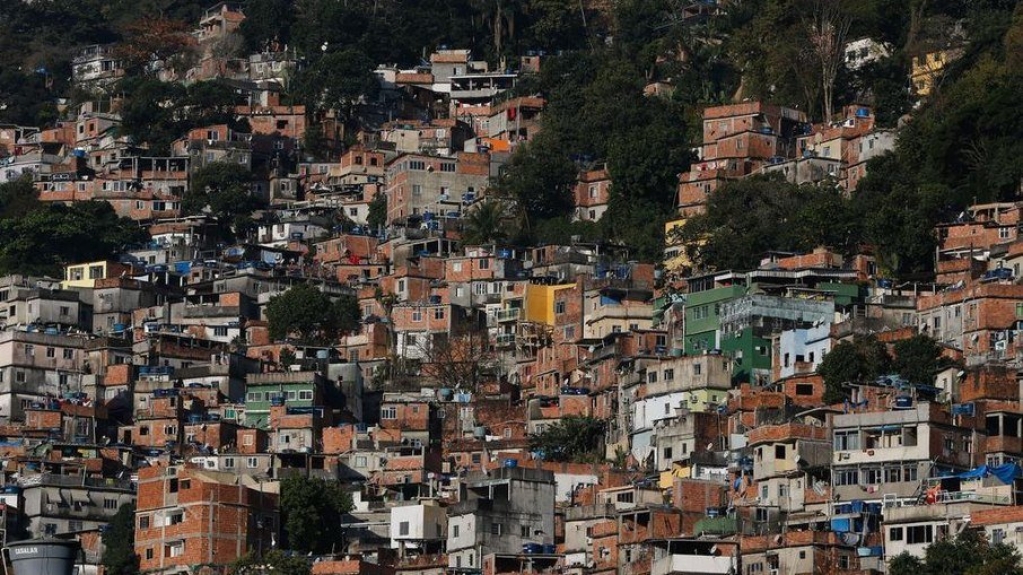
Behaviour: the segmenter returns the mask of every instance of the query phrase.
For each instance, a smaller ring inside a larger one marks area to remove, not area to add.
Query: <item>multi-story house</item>
[[[406,221],[410,218],[425,222],[435,219],[461,217],[463,210],[480,198],[490,181],[490,154],[461,152],[453,158],[411,154],[401,155],[388,163],[387,168],[385,193],[388,200],[388,222]]]
[[[538,564],[544,563],[553,567],[558,558],[543,553],[553,540],[555,529],[554,503],[555,499],[555,485],[553,472],[513,466],[503,466],[484,473],[476,472],[467,476],[461,485],[459,503],[449,508],[447,546],[449,568],[462,569],[481,569],[485,559],[516,562],[525,557],[524,544],[541,545],[540,553],[533,553]]]
[[[276,539],[280,523],[276,495],[252,477],[232,473],[202,470],[186,464],[173,466],[157,465],[139,470],[138,497],[136,508],[135,550],[142,570],[157,573],[175,573],[198,564],[228,566],[251,550],[269,550]]]

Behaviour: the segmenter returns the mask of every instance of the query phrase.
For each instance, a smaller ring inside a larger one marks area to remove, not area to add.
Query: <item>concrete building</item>
[[[523,545],[529,543],[552,543],[555,531],[554,516],[555,484],[553,472],[517,467],[501,467],[484,473],[475,473],[466,478],[461,487],[460,502],[449,510],[447,548],[450,568],[465,568],[480,569],[485,556],[519,557],[523,556]]]

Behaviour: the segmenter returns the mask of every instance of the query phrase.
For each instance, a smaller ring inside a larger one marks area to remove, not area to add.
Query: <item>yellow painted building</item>
[[[918,96],[924,97],[930,95],[945,68],[952,62],[959,58],[962,53],[962,49],[939,50],[912,57],[911,80],[914,93]]]
[[[526,290],[525,305],[525,321],[551,325],[555,325],[555,300],[557,291],[574,288],[575,284],[548,285],[528,285]]]
[[[64,275],[64,279],[61,283],[62,289],[83,288],[94,288],[96,280],[107,278],[119,273],[127,267],[116,262],[104,261],[96,261],[65,266]]]

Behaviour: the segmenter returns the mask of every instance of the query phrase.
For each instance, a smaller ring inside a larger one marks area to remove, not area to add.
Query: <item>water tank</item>
[[[503,466],[506,468],[516,468],[518,465],[518,461],[515,459],[504,459],[503,462]]]
[[[557,551],[556,545],[550,544],[545,544],[543,547],[544,551],[542,551],[546,554],[555,554]]]
[[[72,575],[81,547],[77,541],[65,540],[45,540],[39,539],[18,542],[9,544],[7,548],[14,575]]]
[[[453,390],[449,388],[441,388],[439,391],[439,397],[441,401],[451,401],[453,397]]]
[[[898,409],[907,409],[912,408],[913,398],[909,396],[897,396],[895,399],[895,407]]]

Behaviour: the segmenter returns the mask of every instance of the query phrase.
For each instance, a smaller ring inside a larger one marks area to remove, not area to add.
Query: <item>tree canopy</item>
[[[149,236],[135,222],[118,216],[107,202],[76,202],[70,208],[60,204],[51,204],[23,213],[19,216],[0,220],[0,273],[8,274],[45,275],[60,277],[63,265],[107,259],[120,252],[124,246],[144,241]]]
[[[294,286],[285,292],[270,299],[266,309],[270,335],[274,339],[281,340],[291,337],[297,337],[300,341],[311,342],[329,342],[344,334],[358,331],[361,314],[357,299],[352,295],[343,295],[334,300],[311,284],[303,283]]]
[[[102,563],[107,573],[114,575],[136,575],[139,571],[139,559],[135,552],[134,544],[135,526],[135,505],[130,503],[120,506],[102,534],[102,540],[104,547]]]
[[[530,445],[532,452],[540,454],[541,458],[547,461],[591,462],[604,460],[603,442],[606,425],[604,421],[590,417],[568,416],[551,425],[540,433],[530,436]]]
[[[891,359],[884,344],[872,336],[857,336],[851,341],[844,341],[836,345],[826,354],[817,371],[823,377],[825,385],[824,401],[831,404],[848,398],[846,384],[870,382],[891,371]]]
[[[284,513],[284,527],[287,548],[297,551],[321,554],[340,552],[338,545],[342,543],[344,534],[339,527],[343,515],[352,509],[352,499],[339,482],[307,477],[292,476],[281,480],[281,508]]]

